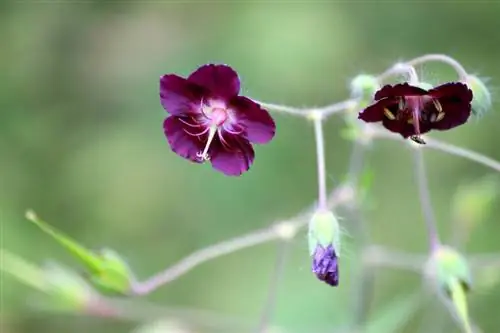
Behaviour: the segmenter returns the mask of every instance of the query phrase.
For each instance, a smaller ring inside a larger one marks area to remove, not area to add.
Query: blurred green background
[[[310,123],[294,117],[276,115],[277,135],[270,145],[256,147],[256,160],[249,172],[238,178],[226,177],[205,165],[190,164],[170,151],[161,126],[166,114],[159,103],[158,84],[160,74],[171,73],[186,75],[205,62],[227,63],[239,71],[244,94],[265,102],[296,106],[319,106],[348,98],[348,81],[360,73],[379,73],[394,63],[428,53],[445,53],[459,60],[469,71],[491,79],[493,90],[500,80],[500,2],[496,1],[323,1],[319,2],[240,1],[29,1],[0,3],[0,76],[0,172],[1,246],[39,264],[50,258],[71,265],[71,258],[50,239],[23,218],[25,209],[32,208],[50,223],[92,248],[108,246],[123,254],[142,280],[195,250],[265,226],[278,219],[291,217],[313,202],[317,193],[313,129]],[[271,243],[225,256],[201,266],[146,298],[165,307],[201,308],[256,324],[265,302],[277,244]],[[349,271],[356,239],[346,236],[340,288],[333,289],[315,280],[311,272],[304,233],[295,239],[279,289],[272,323],[294,332],[330,332],[347,324],[355,278]],[[365,214],[374,242],[403,250],[424,253],[428,249],[415,186],[410,152],[396,142],[376,142],[366,161],[374,172],[374,208]],[[6,275],[2,276],[1,332],[130,332],[139,322],[43,314],[30,309],[31,290]],[[456,226],[451,218],[450,204],[457,186],[492,173],[488,168],[443,153],[426,151],[431,194],[442,237],[447,240]],[[480,121],[474,120],[455,130],[430,136],[500,159],[497,134],[500,117],[495,108]],[[340,138],[343,120],[335,117],[325,126],[329,187],[337,186],[347,171],[351,143]],[[386,269],[378,271],[372,308],[375,312],[399,296],[420,290],[419,276]],[[471,294],[471,315],[485,332],[499,332],[500,293],[498,287]],[[495,211],[475,229],[465,249],[469,254],[500,251],[500,201],[495,202]],[[445,308],[417,312],[401,332],[457,332]],[[422,73],[423,80],[443,81],[453,78],[445,65],[431,65]],[[199,318],[192,314],[188,320],[195,326]],[[349,218],[341,220],[349,231]]]

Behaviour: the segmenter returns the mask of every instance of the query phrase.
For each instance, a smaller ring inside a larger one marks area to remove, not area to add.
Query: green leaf
[[[104,249],[99,253],[89,250],[69,237],[58,231],[42,220],[32,211],[28,211],[26,217],[43,231],[54,239],[67,250],[86,267],[89,280],[103,293],[112,294],[127,294],[130,288],[130,284],[132,280],[132,274],[129,268],[123,259],[115,252],[108,249]]]
[[[45,281],[43,271],[38,267],[28,262],[22,258],[4,249],[0,249],[0,256],[1,260],[0,269],[1,270],[11,275],[18,280],[26,285],[38,290],[43,291],[47,291],[48,287]]]
[[[75,273],[53,263],[42,268],[28,262],[22,258],[4,249],[0,249],[0,254],[2,261],[0,269],[10,274],[21,282],[30,287],[41,292],[47,296],[37,301],[41,308],[52,311],[65,312],[79,312],[85,309],[93,294],[91,287],[79,276]]]

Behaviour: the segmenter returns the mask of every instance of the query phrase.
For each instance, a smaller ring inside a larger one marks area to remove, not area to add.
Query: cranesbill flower
[[[358,118],[368,123],[381,122],[384,127],[392,132],[399,133],[405,139],[409,137],[414,141],[421,144],[425,143],[420,135],[433,130],[448,130],[466,123],[471,113],[471,102],[473,98],[473,94],[466,84],[458,82],[451,82],[427,90],[405,83],[385,86],[376,93],[374,98],[376,102],[360,112]]]
[[[196,163],[201,163],[210,159],[213,168],[227,175],[237,176],[248,170],[254,161],[254,151],[251,143],[264,144],[269,142],[275,135],[275,124],[268,112],[257,103],[246,97],[240,95],[240,81],[237,73],[230,66],[209,64],[201,66],[186,79],[173,74],[167,74],[160,77],[160,98],[162,106],[171,115],[164,120],[164,132],[171,148],[177,155]]]

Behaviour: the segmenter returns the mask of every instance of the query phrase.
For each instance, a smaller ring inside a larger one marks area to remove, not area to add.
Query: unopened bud
[[[472,332],[468,315],[468,308],[466,294],[471,288],[472,281],[469,267],[465,258],[452,247],[442,246],[435,250],[432,254],[427,267],[427,272],[435,281],[439,291],[446,296],[447,300],[452,304],[456,314],[460,320],[466,332]]]
[[[470,290],[472,283],[472,279],[469,267],[466,258],[454,249],[448,246],[440,246],[434,251],[432,253],[427,266],[428,272],[435,280],[445,293],[449,295],[447,284],[450,279],[457,279],[463,285],[466,290]]]
[[[492,97],[490,92],[484,81],[478,77],[473,75],[468,75],[464,83],[466,83],[473,92],[473,99],[471,104],[472,108],[472,112],[475,116],[479,117],[483,115],[492,108]]]
[[[368,104],[372,101],[375,94],[381,87],[379,82],[376,77],[371,75],[362,74],[355,77],[350,83],[351,95],[352,98],[360,99],[367,102]]]
[[[335,216],[331,211],[319,210],[314,213],[310,221],[308,236],[310,254],[313,258],[312,269],[317,278],[332,286],[337,286],[339,282],[339,267],[338,262],[340,254],[340,226]]]

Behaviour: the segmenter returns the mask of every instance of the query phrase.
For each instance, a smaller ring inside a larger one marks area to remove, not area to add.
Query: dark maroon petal
[[[250,143],[246,139],[225,133],[223,137],[225,144],[224,144],[218,139],[213,141],[212,145],[209,151],[210,158],[213,168],[229,176],[238,176],[247,171],[248,171],[254,160],[254,151]]]
[[[240,90],[240,81],[237,73],[230,67],[226,65],[221,65],[209,64],[200,67],[188,77],[189,81],[206,88],[210,91],[213,97],[220,97],[226,100],[238,95]]]
[[[169,114],[180,116],[192,113],[198,113],[200,103],[201,103],[204,93],[203,88],[194,84],[189,82],[185,79],[176,75],[170,74],[161,76],[160,81],[160,99],[163,107]]]
[[[395,133],[399,133],[405,139],[413,135],[416,135],[414,125],[406,122],[406,120],[391,120],[387,118],[384,118],[382,125],[388,130]],[[420,122],[419,126],[420,134],[423,134],[428,132],[432,129],[429,123]]]
[[[190,135],[185,131],[188,131],[192,133],[201,132],[201,129],[197,129],[189,126],[184,123],[175,116],[171,116],[166,118],[163,125],[164,127],[164,132],[171,148],[174,152],[182,157],[197,163],[202,163],[198,157],[198,154],[204,149],[206,137],[206,134],[199,137]],[[184,119],[184,121],[190,121],[189,117]]]
[[[471,113],[471,103],[473,96],[472,91],[463,83],[456,82],[454,83],[450,83],[444,84],[433,89],[428,93],[440,103],[444,116],[441,120],[431,123],[433,128],[439,130],[447,130],[461,125],[466,123]],[[433,107],[434,110],[438,111]]]
[[[398,103],[395,101],[391,98],[392,99],[386,99],[375,103],[369,106],[359,113],[358,118],[368,123],[377,122],[382,121],[385,117],[384,112],[384,108],[388,107],[391,103],[392,104]]]
[[[230,106],[236,115],[238,124],[244,127],[246,138],[251,142],[259,144],[264,144],[272,140],[275,134],[276,126],[274,121],[268,112],[260,107],[260,105],[245,97],[239,96],[232,99]]]
[[[391,97],[414,96],[419,96],[426,95],[427,91],[418,87],[412,86],[407,83],[403,83],[401,84],[397,84],[393,86],[389,85],[386,85],[376,92],[374,99],[379,100],[383,98]]]

